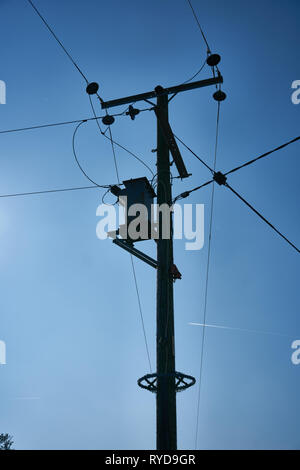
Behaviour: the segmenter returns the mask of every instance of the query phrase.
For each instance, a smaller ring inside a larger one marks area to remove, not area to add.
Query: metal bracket
[[[212,78],[180,85],[164,88],[163,94],[170,94],[177,93],[198,88],[203,87],[209,86],[220,83],[223,83],[223,78],[220,74],[219,76]],[[149,99],[155,98],[158,96],[157,92],[154,90],[149,92],[144,93],[130,96],[105,102],[101,102],[102,109],[107,109],[111,107],[120,106],[120,105],[134,103],[138,101],[143,101]]]
[[[147,390],[153,393],[157,393],[157,377],[175,377],[175,391],[180,392],[187,389],[195,384],[196,380],[193,376],[190,376],[176,371],[170,374],[165,374],[159,375],[155,373],[146,375],[138,379],[138,385],[142,388]]]
[[[133,243],[129,243],[125,240],[117,238],[113,239],[113,243],[114,243],[122,248],[135,256],[156,269],[158,265],[156,260],[155,260],[139,250],[134,247]]]
[[[173,133],[170,125],[164,111],[157,107],[155,107],[154,110],[166,142],[172,155],[177,169],[181,179],[188,177],[190,175],[187,171],[179,149]]]

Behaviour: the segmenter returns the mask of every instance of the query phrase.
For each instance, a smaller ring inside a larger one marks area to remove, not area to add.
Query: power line
[[[27,0],[41,19],[47,28],[61,47],[76,68],[85,80],[88,85],[90,83],[82,71],[69,53],[64,46],[48,23],[31,0]],[[118,176],[118,171],[114,145],[118,145],[112,138],[112,133],[109,125],[109,132],[113,155],[115,166],[116,172]],[[97,124],[102,135],[106,137],[105,132],[103,133],[98,122],[98,118],[95,116]],[[102,104],[103,100],[100,95],[96,91],[96,95]],[[95,114],[94,108],[90,97],[89,95],[91,105],[94,113]],[[123,146],[122,148],[127,151]],[[143,109],[138,111],[144,111]],[[124,112],[120,114],[125,114]],[[201,72],[199,71],[197,74]],[[107,116],[107,109],[106,114]],[[119,176],[118,179],[119,182]]]
[[[112,136],[111,127],[112,126],[108,125],[109,139],[111,143],[113,157],[115,169],[117,177],[118,182],[120,185],[120,181],[118,167],[117,162],[115,149],[113,140]],[[89,94],[89,99],[92,109],[95,115],[95,110],[92,101],[91,97]],[[97,120],[98,127],[102,135],[105,135],[105,132],[103,133]],[[106,116],[108,116],[108,112],[106,108]],[[102,103],[103,101],[100,97],[100,102]]]
[[[191,77],[182,83],[182,85],[183,85],[190,82],[191,81],[197,76],[199,75],[205,66],[207,62],[206,63],[206,59],[205,59],[203,64],[201,66],[199,70]],[[169,100],[170,102],[170,99]]]
[[[207,260],[206,278],[205,285],[204,306],[203,323],[201,349],[200,364],[198,398],[196,420],[195,447],[196,450],[197,448],[198,433],[199,423],[200,410],[201,396],[202,387],[203,365],[204,351],[205,341],[205,335],[206,329],[205,327],[207,315],[208,283],[209,285],[209,273],[211,253],[212,230],[213,224],[214,201],[215,189],[215,185],[212,185],[211,200],[211,205],[209,227],[208,249]],[[218,145],[219,129],[220,106],[220,102],[218,102],[217,107],[217,112],[216,133],[214,155],[213,171],[215,174],[216,166]]]
[[[97,116],[95,112],[94,113],[94,117],[80,119],[68,121],[59,122],[46,124],[37,125],[26,127],[9,129],[5,130],[0,130],[0,134],[12,133],[17,132],[32,130],[43,128],[53,127],[58,126],[74,124],[79,123],[85,121],[91,121],[95,120],[98,122],[99,119],[102,119],[106,116]],[[122,113],[111,114],[111,116],[116,117],[124,116],[126,112],[122,112]],[[141,112],[148,111],[152,110],[152,108],[147,108],[139,110]]]
[[[190,82],[191,81],[197,76],[199,75],[205,66],[206,64],[206,58],[204,62],[205,63],[203,63],[198,71],[191,77],[182,83],[180,84],[183,85]],[[169,102],[176,96],[177,96],[178,93],[175,93],[169,98],[168,102]]]
[[[152,369],[150,355],[149,350],[146,333],[143,315],[141,304],[140,296],[138,287],[136,273],[132,254],[130,254],[132,267],[135,285],[137,296],[138,303],[141,320],[146,350],[149,364],[150,373],[152,373]]]
[[[148,169],[153,176],[154,176],[154,173],[150,167],[139,157],[131,151],[126,148],[122,145],[113,139],[112,139],[104,134],[102,134],[105,138],[112,141],[115,145],[119,147],[125,151],[130,155],[132,156]]]
[[[241,165],[225,173],[225,175],[227,175],[237,171],[271,154],[286,147],[287,146],[300,140],[300,136],[297,137],[275,148]]]
[[[291,246],[300,254],[300,250],[285,236],[260,213],[248,202],[237,192],[227,183],[224,185],[229,189],[256,214],[268,225],[281,237]]]
[[[98,187],[105,188],[110,188],[110,185],[104,186],[106,185],[95,185],[97,186],[92,186],[76,187],[57,189],[45,190],[28,192],[16,193],[6,194],[0,195],[0,198],[5,198],[16,197],[34,195],[38,195],[50,193],[64,192],[80,190],[93,189],[100,188]]]
[[[150,373],[152,373],[152,369],[150,356],[147,339],[144,321],[141,303],[140,297],[135,268],[134,262],[132,254],[130,254],[131,263],[135,286],[137,297],[139,309],[140,316],[141,320],[144,339],[148,360],[149,363]],[[108,138],[101,129],[99,125],[98,126],[101,134],[105,137],[109,139],[111,143],[114,162],[118,182],[120,185],[120,181],[115,151],[114,144],[115,143],[112,137],[111,126],[108,126],[109,134]],[[95,111],[90,97],[90,102],[94,113]],[[108,115],[107,110],[106,111],[106,115]],[[98,120],[97,123],[98,125]]]
[[[75,138],[78,130],[81,125],[85,123],[85,121],[81,121],[76,127],[73,134],[72,141],[72,147],[74,156],[77,164],[79,168],[83,174],[90,182],[99,187],[103,187],[90,178],[86,172],[84,170],[78,160],[75,148]]]
[[[52,127],[65,125],[76,124],[95,120],[99,128],[101,129],[99,124],[98,120],[103,118],[105,116],[99,116],[95,115],[95,117],[68,121],[38,125],[27,127],[4,130],[0,131],[0,134],[4,134],[18,132],[38,129]],[[150,171],[153,176],[154,174],[150,167],[139,157],[128,149],[119,143],[114,140],[113,139],[113,143],[121,148],[136,159],[142,164]],[[102,135],[109,140],[112,140],[101,130],[100,131]],[[114,114],[111,116],[120,116],[124,115],[124,111],[123,113]],[[139,111],[141,112],[150,110],[150,108],[145,109]]]
[[[109,140],[115,145],[122,149],[137,160],[150,171],[154,177],[154,173],[150,167],[139,157],[131,151],[113,139],[112,138],[110,134],[109,138],[102,130],[98,122],[98,117],[97,119],[95,109],[94,107],[91,99],[90,97],[90,102],[92,109],[94,115],[97,123],[97,125],[102,136]],[[143,111],[147,111],[152,109],[153,108],[149,108],[142,110]],[[125,112],[124,112],[119,115],[124,115]]]
[[[211,250],[212,223],[213,218],[214,196],[214,191],[215,185],[212,186],[211,205],[209,227],[208,250],[207,260],[206,277],[205,285],[204,304],[204,308],[203,321],[204,325],[206,324],[207,310],[208,285],[209,275],[210,260]],[[197,448],[198,433],[199,423],[200,407],[202,386],[203,366],[204,349],[205,341],[205,330],[206,332],[205,325],[202,330],[201,350],[200,357],[200,370],[199,374],[198,397],[196,419],[195,447],[196,450]]]
[[[98,120],[96,112],[91,98],[91,95],[88,95],[90,103],[91,108],[99,130],[102,135],[104,135],[104,132],[103,132]]]
[[[12,133],[17,132],[32,130],[43,128],[53,127],[58,126],[74,124],[82,122],[90,121],[95,120],[101,119],[105,116],[95,116],[95,117],[80,119],[69,121],[65,121],[61,122],[53,123],[38,125],[27,127],[10,129],[6,130],[0,130],[0,134]],[[111,116],[121,116],[125,113],[119,113],[118,114],[114,114]]]
[[[120,185],[120,180],[118,168],[117,162],[116,155],[113,138],[112,137],[111,126],[108,126],[109,135],[109,139],[111,143],[113,157],[115,169],[117,177],[118,182]]]
[[[84,79],[88,85],[88,83],[89,83],[85,75],[74,60],[70,54],[66,49],[53,30],[49,25],[46,20],[42,15],[37,8],[33,3],[31,0],[28,0],[29,3],[43,22],[49,31],[58,43],[78,71]]]
[[[214,162],[213,175],[216,171],[216,164],[218,145],[219,133],[219,129],[220,111],[220,106],[221,102],[219,100],[217,103],[217,115],[216,132],[215,145],[214,158]]]
[[[278,147],[263,154],[237,167],[222,174],[226,176],[243,168],[277,151],[282,149],[287,146],[300,140],[300,136],[299,136],[283,144]],[[212,179],[190,190],[185,191],[177,196],[174,201],[182,199],[188,197],[191,193],[200,189],[212,183],[215,180]],[[213,172],[213,170],[194,152],[185,144],[181,140],[181,142],[197,159],[209,169]],[[174,136],[179,140],[178,137]]]
[[[150,356],[147,339],[144,321],[141,303],[137,280],[134,263],[132,254],[130,254],[132,268],[135,286],[137,297],[143,332],[146,350],[149,364],[150,371],[152,374],[152,369]],[[111,142],[112,149],[116,174],[119,185],[120,181],[115,152],[114,143],[120,147],[125,150],[136,158],[151,171],[151,172],[154,177],[154,174],[150,168],[138,157],[113,140],[112,135],[111,128],[110,124],[108,127],[109,133],[109,137],[103,132],[97,120],[96,120],[100,133],[105,137]],[[89,95],[90,102],[94,115],[96,115],[94,107],[90,96]],[[102,203],[105,195],[105,193],[102,199]],[[107,109],[105,114],[108,115]]]
[[[4,130],[0,130],[0,134],[12,133],[24,131],[39,129],[44,128],[59,126],[73,124],[96,119],[94,118],[88,118],[86,119],[81,119],[77,120],[69,121],[54,123],[38,125],[27,127]]]
[[[212,173],[215,171],[200,157],[188,146],[177,136],[174,134],[173,134],[176,139],[190,152]]]
[[[187,0],[190,7],[192,11],[194,17],[197,23],[202,36],[205,43],[207,47],[207,54],[210,54],[211,52],[209,45],[202,28],[200,24],[199,20],[197,16],[190,0]]]
[[[174,203],[178,200],[180,200],[187,197],[193,192],[198,190],[214,182],[214,180],[212,179],[190,190],[183,192],[174,198],[173,203]]]
[[[224,185],[227,187],[235,194],[253,211],[263,220],[288,243],[298,252],[300,252],[300,250],[277,229],[249,203],[239,194],[227,183]],[[200,189],[214,182],[214,180],[210,180],[201,185],[190,190],[184,192],[178,195],[173,201],[174,204],[177,200],[179,200],[188,197],[191,193]]]

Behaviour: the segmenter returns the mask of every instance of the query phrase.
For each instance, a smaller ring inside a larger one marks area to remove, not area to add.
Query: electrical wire
[[[91,99],[90,101],[95,117],[97,124],[102,135],[110,140],[112,147],[114,161],[118,182],[120,183],[119,175],[117,165],[116,156],[115,152],[114,145],[118,146],[140,161],[143,165],[147,167],[153,176],[154,174],[150,168],[141,159],[113,140],[110,126],[108,125],[109,137],[105,135],[105,132],[103,132],[99,124]],[[65,53],[79,72],[88,85],[88,80],[84,74],[62,43],[58,38],[52,29],[36,7],[31,0],[28,0],[29,3],[41,19],[47,28],[61,47]],[[79,128],[86,120],[82,120],[77,126],[73,134],[72,143],[73,150],[74,156],[78,166],[85,177],[95,185],[95,187],[103,187],[92,180],[83,169],[78,160],[75,149],[75,137],[77,132]],[[150,369],[152,372],[150,358],[146,336],[145,331],[140,299],[133,260],[131,255],[132,266],[137,294],[142,323],[146,345],[149,362]],[[96,93],[101,102],[103,102],[102,98]]]
[[[300,140],[300,136],[297,137],[283,144],[278,147],[267,152],[233,169],[225,173],[224,172],[225,176],[232,173],[237,171],[271,154],[286,147],[291,144],[296,142]]]
[[[191,193],[200,189],[214,182],[214,180],[212,179],[192,189],[181,193],[177,196],[174,198],[173,203],[174,203],[178,200],[184,199],[184,198],[188,197]]]
[[[248,202],[236,191],[227,183],[224,185],[229,189],[257,215],[268,225],[282,238],[299,253],[300,253],[300,249],[298,248],[272,224],[259,212]]]
[[[210,54],[211,52],[208,42],[201,26],[199,20],[197,16],[190,0],[187,0],[190,7],[192,11],[194,17],[197,23],[202,36],[205,43],[207,47],[207,54]]]
[[[154,173],[150,167],[139,157],[131,151],[113,139],[112,138],[111,133],[109,137],[103,132],[98,122],[98,117],[96,120],[96,113],[91,99],[90,97],[90,102],[92,109],[94,115],[100,132],[102,136],[109,140],[115,145],[122,149],[130,155],[132,156],[150,171],[150,172],[154,177]],[[145,111],[150,109],[148,107]],[[120,114],[123,116],[124,112]]]
[[[95,185],[99,187],[103,187],[89,177],[82,167],[77,157],[76,151],[75,148],[75,138],[78,130],[81,125],[85,123],[85,121],[83,121],[77,125],[74,131],[72,139],[72,145],[74,157],[79,168],[85,177],[91,182]]]
[[[135,286],[137,297],[143,333],[147,355],[150,369],[150,373],[152,373],[152,369],[150,356],[148,344],[145,327],[143,314],[140,297],[137,281],[136,273],[132,254],[130,254],[132,268]],[[111,131],[110,126],[108,126],[109,132],[109,137],[103,132],[97,118],[96,121],[99,130],[102,136],[106,137],[111,142],[114,161],[116,173],[119,184],[120,184],[120,179],[116,159],[114,144],[118,146],[127,152],[134,157],[139,161],[145,166],[147,167],[154,177],[155,176],[150,167],[147,165],[138,157],[130,151],[115,141],[113,140]],[[94,107],[90,96],[89,96],[92,109],[94,116],[96,116],[95,108]],[[108,191],[102,196],[102,201],[104,204],[104,198]],[[125,111],[121,114],[123,114],[127,111]]]
[[[130,254],[132,268],[135,286],[137,297],[141,321],[145,344],[149,364],[150,372],[152,374],[152,369],[150,356],[147,339],[142,309],[139,291],[137,281],[136,273],[132,254]],[[113,156],[117,179],[120,185],[120,181],[115,152],[114,144],[118,146],[133,156],[145,166],[147,167],[154,177],[154,174],[150,168],[138,157],[130,151],[124,147],[113,140],[110,126],[108,126],[109,133],[109,137],[102,131],[101,127],[98,122],[98,118],[96,121],[101,135],[110,140],[112,147]],[[96,116],[95,108],[94,107],[90,96],[89,96],[92,109],[94,116]],[[102,196],[102,202],[104,202],[104,198],[108,191]],[[108,114],[106,109],[106,115]],[[127,111],[125,111],[121,114],[123,114]]]
[[[74,60],[73,58],[64,46],[47,22],[40,12],[31,0],[27,0],[28,2],[32,7],[45,25],[51,34],[55,39],[68,57],[78,71],[84,79],[88,85],[88,80],[85,75]]]
[[[198,71],[190,78],[182,83],[181,85],[187,84],[188,83],[194,79],[195,77],[199,75],[205,66],[206,64],[206,59],[205,59],[202,65]]]
[[[88,86],[89,82],[85,75],[74,60],[70,54],[67,50],[49,25],[46,20],[42,15],[37,8],[33,3],[31,0],[28,0],[29,3],[38,15],[45,25],[51,34],[55,39],[78,71],[84,79]],[[98,92],[96,92],[96,96],[97,96],[101,103],[103,103],[103,99],[101,97]]]
[[[96,186],[92,186],[76,187],[57,189],[46,190],[27,192],[18,193],[4,194],[0,195],[0,198],[5,198],[16,197],[34,195],[38,195],[52,193],[63,192],[74,191],[79,190],[94,189],[101,187],[102,188],[108,188],[111,186],[98,185]]]
[[[115,206],[118,202],[118,200],[117,200],[113,203],[106,203],[105,200],[106,195],[110,192],[111,187],[109,187],[105,192],[102,197],[101,199],[102,203],[103,204],[109,206]]]
[[[91,108],[95,119],[99,130],[102,135],[104,135],[104,132],[103,132],[98,120],[96,112],[90,95],[88,95],[90,103]]]
[[[238,197],[254,212],[265,222],[289,244],[298,252],[300,252],[300,250],[286,237],[277,229],[261,214],[249,203],[239,194],[227,183],[224,185],[233,192]],[[199,186],[194,188],[191,190],[186,191],[178,195],[173,201],[174,204],[177,200],[179,200],[188,197],[191,193],[200,189],[214,182],[214,180],[210,180],[205,183]]]
[[[254,212],[266,223],[280,236],[298,252],[300,252],[298,248],[286,237],[277,229],[261,214],[249,203],[239,194],[227,183],[224,185],[227,187],[238,197]],[[226,175],[233,173],[273,153],[286,147],[287,146],[300,140],[300,136],[295,138],[255,158],[223,174]],[[191,190],[183,192],[174,199],[174,203],[178,200],[189,196],[193,192],[206,186],[213,182],[215,180],[209,180],[209,181]],[[213,170],[197,155],[177,137],[175,136],[193,155],[214,174],[216,170]],[[215,150],[215,162],[216,158],[218,135],[219,117],[219,113],[220,107],[218,106],[217,125],[216,145]],[[218,101],[218,105],[221,104]]]
[[[106,135],[106,131],[102,131],[101,127],[99,123],[99,119],[101,119],[105,116],[97,116],[92,101],[91,104],[94,116],[94,117],[82,119],[45,124],[26,127],[3,130],[0,130],[0,134],[4,134],[25,131],[38,129],[58,126],[74,124],[91,121],[95,120],[100,132],[104,137],[113,142],[113,144],[119,147],[129,154],[137,160],[150,171],[151,174],[154,175],[154,173],[150,167],[139,157],[128,149],[119,143],[107,136]],[[126,111],[125,112],[110,115],[115,117],[124,115]],[[140,112],[147,111],[151,110],[151,108],[141,109]]]
[[[199,75],[205,66],[206,64],[206,58],[204,62],[198,71],[190,78],[182,83],[180,84],[183,85],[190,82],[191,81],[197,76]],[[168,102],[169,104],[171,100],[176,96],[177,96],[178,93],[174,93],[168,100]]]
[[[215,190],[215,185],[212,185],[210,214],[209,227],[208,249],[207,258],[206,276],[205,285],[204,304],[203,323],[201,348],[200,363],[199,381],[198,390],[198,397],[196,417],[195,447],[197,450],[197,446],[199,423],[200,409],[201,397],[202,385],[203,369],[203,365],[205,342],[205,335],[206,329],[205,327],[207,315],[207,303],[208,295],[209,275],[211,252],[212,233],[213,223],[214,202]],[[216,133],[214,154],[213,173],[216,169],[217,153],[218,146],[219,128],[220,106],[220,102],[218,102],[217,108],[217,112]]]
[[[120,180],[117,162],[116,154],[113,140],[112,135],[111,127],[112,126],[108,125],[109,139],[111,143],[113,157],[115,169],[117,177],[118,182],[120,185]],[[92,104],[92,108],[94,111],[94,107],[93,107],[91,98],[89,95],[91,106]],[[103,103],[103,100],[99,97],[98,93],[97,95],[99,98],[101,103]],[[103,134],[101,130],[100,130],[100,126],[98,126],[101,133],[103,135],[105,135],[105,131]],[[105,108],[106,116],[108,116],[108,112]],[[98,124],[98,121],[97,122]]]
[[[94,117],[79,119],[75,120],[52,123],[37,125],[27,127],[8,129],[4,130],[0,130],[0,134],[12,133],[37,129],[67,125],[79,123],[83,121],[91,121],[95,120],[98,122],[99,119],[102,119],[106,116],[98,116],[94,112],[95,116]],[[111,114],[111,116],[116,117],[124,116],[125,112],[120,112],[122,113]],[[151,109],[153,108],[144,108],[146,109],[141,109],[140,112],[153,110]],[[102,133],[105,134],[105,132]]]
[[[132,254],[130,254],[131,261],[135,286],[137,297],[140,315],[142,326],[147,355],[149,364],[150,373],[152,373],[152,369],[150,356],[148,344],[145,327],[140,297],[137,281],[136,273]]]
[[[73,124],[79,123],[83,121],[90,121],[102,119],[105,116],[95,116],[95,117],[80,119],[69,121],[65,121],[61,122],[53,123],[38,125],[27,127],[10,129],[6,130],[0,130],[0,134],[12,133],[17,132],[45,128],[59,126]],[[116,114],[111,115],[115,117],[117,116],[121,116],[125,113],[119,113],[117,114]],[[150,109],[149,107],[147,110]]]
[[[295,138],[257,157],[235,168],[224,173],[224,177],[243,168],[277,151],[282,149],[287,146],[300,140],[300,136]],[[182,199],[189,196],[193,192],[198,190],[214,182],[214,180],[210,180],[190,190],[184,192],[178,195],[174,200],[174,201]],[[181,141],[182,144],[203,164],[212,171],[206,163],[185,144]],[[179,140],[178,137],[174,136]]]
[[[30,130],[52,127],[66,125],[79,123],[85,121],[93,120],[96,118],[89,118],[85,119],[81,119],[70,121],[69,121],[54,123],[39,125],[32,126],[28,127],[19,128],[4,130],[0,130],[0,134],[12,133]]]
[[[117,162],[116,155],[113,138],[112,137],[111,126],[108,126],[109,135],[109,139],[111,143],[113,157],[114,163],[115,168],[118,182],[120,185],[120,180],[118,168]]]
[[[214,172],[214,170],[200,157],[188,146],[177,136],[173,133],[174,137],[190,152],[213,174]]]
[[[217,115],[216,132],[215,145],[214,160],[213,175],[216,171],[216,163],[218,146],[219,132],[220,111],[220,106],[221,102],[219,100],[217,103]]]
[[[122,145],[116,141],[112,139],[104,134],[102,135],[109,140],[113,140],[112,141],[114,144],[122,149],[130,155],[134,157],[137,160],[150,171],[151,174],[154,175],[154,173],[150,167],[139,157],[131,151],[126,148]]]

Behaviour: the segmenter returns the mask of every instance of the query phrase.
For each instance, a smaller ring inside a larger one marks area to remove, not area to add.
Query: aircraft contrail
[[[40,397],[33,397],[27,396],[29,397],[15,397],[12,399],[17,400],[40,400]]]
[[[256,330],[240,328],[226,326],[207,324],[193,322],[189,322],[189,325],[196,326],[201,326],[206,327],[223,329],[241,331],[253,333],[256,333],[265,334],[291,338],[293,336],[291,335],[283,334],[281,333],[264,331],[260,330]]]

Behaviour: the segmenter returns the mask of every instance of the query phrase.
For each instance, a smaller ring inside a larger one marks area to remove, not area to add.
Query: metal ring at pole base
[[[166,377],[175,376],[175,391],[180,392],[185,390],[195,384],[196,380],[193,376],[191,376],[175,371],[174,373],[166,374],[161,374],[160,377]],[[152,374],[147,374],[139,379],[138,380],[138,385],[142,388],[147,390],[153,393],[157,393],[157,382],[158,374],[154,373]]]

